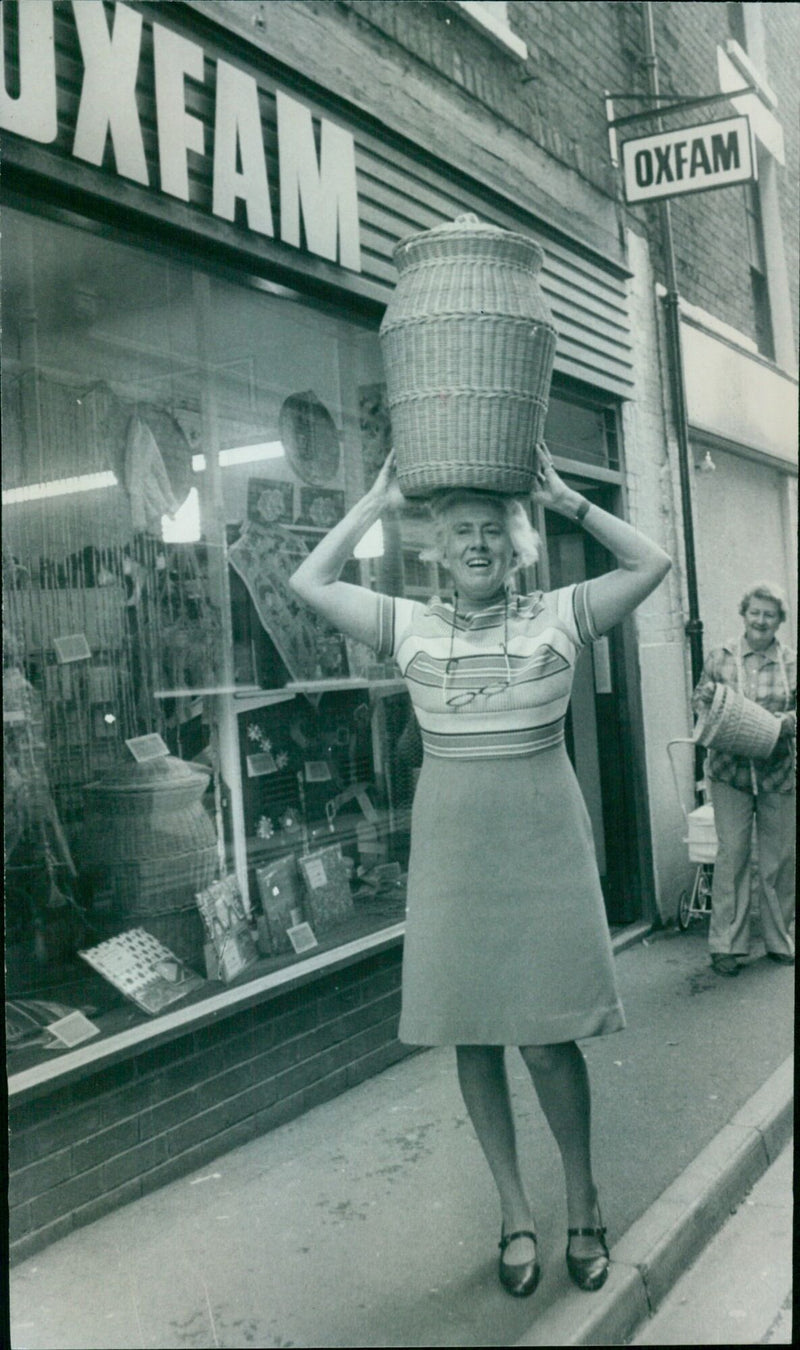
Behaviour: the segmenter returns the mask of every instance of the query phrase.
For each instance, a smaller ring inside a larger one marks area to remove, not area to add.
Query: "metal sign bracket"
[[[633,93],[604,91],[604,96],[611,162],[615,168],[619,166],[616,128],[671,113],[731,100],[745,94],[758,92],[753,84],[747,84],[736,90],[708,95],[678,97],[671,95],[657,95],[650,93]],[[644,101],[664,105],[638,112],[616,116],[614,102]]]

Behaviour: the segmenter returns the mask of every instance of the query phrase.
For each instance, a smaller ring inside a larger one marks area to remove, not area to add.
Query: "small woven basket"
[[[780,719],[727,685],[717,684],[710,706],[699,716],[694,735],[695,740],[708,747],[755,760],[767,760],[776,746],[780,729]]]
[[[556,345],[555,328],[537,280],[544,254],[528,237],[494,227],[469,215],[402,240],[393,253],[400,277],[380,329],[399,483],[406,496],[423,497],[443,488],[466,486],[526,495],[534,483],[536,445],[543,433]]]

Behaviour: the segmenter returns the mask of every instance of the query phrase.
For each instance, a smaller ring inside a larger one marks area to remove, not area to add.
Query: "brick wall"
[[[630,61],[640,36],[625,11],[629,7],[597,0],[571,0],[567,3],[511,3],[508,8],[511,27],[526,43],[529,57],[525,63],[474,29],[453,5],[408,3],[404,0],[347,0],[343,6],[358,20],[380,30],[412,56],[464,94],[478,117],[484,109],[508,122],[556,159],[605,192],[614,195],[614,176],[609,162],[604,118],[603,89],[630,87]]]
[[[142,1053],[38,1099],[9,1109],[10,1143],[8,1202],[12,1261],[21,1260],[79,1226],[182,1175],[340,1093],[411,1052],[397,1041],[401,951],[395,948],[291,992]]]
[[[744,187],[732,187],[696,196],[673,199],[671,207],[675,252],[681,294],[690,302],[703,308],[754,339],[755,323],[751,292]],[[712,93],[718,88],[716,50],[730,36],[725,5],[710,3],[678,3],[665,7],[654,5],[656,46],[658,50],[662,93],[669,94]],[[694,109],[677,120],[670,119],[669,125],[690,125],[730,115],[727,103],[714,107]]]
[[[778,186],[783,226],[783,240],[786,256],[795,334],[800,324],[797,278],[800,271],[800,238],[797,227],[800,211],[800,84],[797,77],[797,53],[800,42],[800,10],[798,6],[779,3],[761,3],[766,39],[767,78],[778,99],[778,113],[784,129],[786,166],[778,174]]]
[[[524,63],[472,28],[451,5],[408,3],[404,0],[339,0],[338,20],[383,33],[397,49],[398,73],[410,64],[426,68],[428,80],[451,87],[450,98],[466,105],[475,119],[499,118],[610,198],[621,194],[621,181],[610,165],[603,99],[603,90],[639,92],[646,88],[642,5],[601,0],[510,0],[509,15],[512,28],[528,45],[528,59]],[[672,216],[679,287],[683,297],[755,340],[756,326],[750,279],[745,187],[734,187],[672,200]],[[725,4],[687,0],[683,3],[654,4],[655,34],[662,93],[678,97],[718,90],[716,50],[730,35]],[[778,114],[786,137],[786,167],[779,171],[779,185],[789,277],[798,275],[798,93],[794,57],[800,33],[798,6],[763,3],[769,81],[779,98]],[[654,205],[627,210],[628,220],[650,239],[657,260],[660,241],[658,211]],[[723,104],[669,116],[669,128],[728,117],[733,109]],[[646,122],[639,128],[624,128],[624,138],[655,129]],[[797,294],[793,291],[794,314],[797,324]],[[618,112],[640,106],[619,104]]]
[[[671,207],[679,285],[683,298],[701,307],[755,340],[756,330],[750,280],[748,237],[744,187],[732,187],[674,200]],[[731,37],[725,4],[688,2],[654,6],[656,42],[663,94],[713,93],[717,88],[717,47]],[[794,56],[800,34],[797,6],[764,4],[768,77],[779,98],[778,114],[787,142],[787,164],[779,173],[785,243],[790,277],[797,274],[797,129],[798,95]],[[696,109],[682,116],[684,126],[730,115],[729,104]],[[682,124],[670,119],[670,126]]]

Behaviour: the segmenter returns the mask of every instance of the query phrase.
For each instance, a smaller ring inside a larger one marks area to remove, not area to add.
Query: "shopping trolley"
[[[679,744],[690,745],[695,752],[696,741],[685,738],[677,738],[667,743],[667,749],[677,796],[687,824],[687,833],[683,842],[687,844],[689,860],[697,864],[693,886],[682,890],[678,903],[678,925],[685,932],[692,920],[708,916],[711,910],[713,867],[717,854],[718,840],[714,819],[713,805],[708,799],[708,786],[705,780],[696,782],[696,789],[702,803],[691,811],[687,810],[682,798],[676,768],[673,747]]]

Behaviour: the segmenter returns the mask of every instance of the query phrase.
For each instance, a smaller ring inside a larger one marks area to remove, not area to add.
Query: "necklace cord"
[[[450,636],[449,651],[444,673],[443,694],[445,703],[451,704],[447,697],[447,683],[448,677],[451,673],[451,666],[461,658],[454,657],[454,641],[456,622],[458,615],[458,593],[454,589],[453,616],[450,628]],[[509,688],[512,682],[510,663],[508,652],[508,633],[509,599],[507,588],[504,592],[504,617],[502,653],[506,669],[506,678],[503,690]],[[485,688],[473,692],[469,691],[465,691],[470,697],[468,701],[472,701],[477,694],[486,692]],[[491,692],[500,692],[500,690],[491,690],[491,686],[487,686]]]

